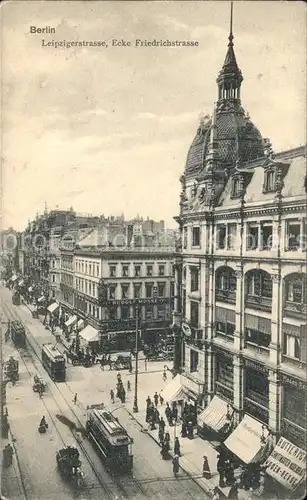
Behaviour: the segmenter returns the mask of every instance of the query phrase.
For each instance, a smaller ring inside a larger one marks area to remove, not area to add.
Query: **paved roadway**
[[[134,439],[134,479],[120,479],[115,486],[111,476],[106,473],[96,452],[86,440],[81,443],[81,456],[86,479],[86,487],[80,492],[75,492],[59,478],[54,462],[56,450],[65,444],[73,444],[75,438],[65,426],[57,421],[55,417],[56,413],[63,413],[72,420],[85,423],[85,408],[87,404],[104,402],[109,405],[109,393],[116,383],[116,373],[108,370],[102,371],[98,365],[90,368],[68,366],[66,383],[54,384],[39,364],[38,357],[32,354],[21,366],[22,377],[13,389],[8,388],[8,409],[11,416],[13,433],[17,439],[16,444],[27,488],[29,499],[80,498],[133,498],[137,500],[145,498],[166,499],[203,499],[208,498],[200,487],[181,470],[178,479],[173,478],[171,462],[162,460],[159,451],[159,447],[149,436],[142,432],[137,422],[131,418],[126,409],[117,402],[112,408],[120,420]],[[12,306],[11,293],[8,289],[0,287],[0,298],[4,303],[3,308],[6,315],[18,315],[30,332],[32,337],[31,343],[39,355],[38,346],[45,342],[55,342],[54,337],[37,319],[33,319],[28,309],[24,306]],[[152,396],[155,390],[160,391],[164,384],[160,371],[140,375],[139,402],[143,406],[148,393]],[[32,389],[32,380],[28,372],[39,372],[48,383],[48,390],[41,402]],[[46,417],[53,420],[49,434],[41,437],[37,432],[37,424],[42,414],[46,413],[46,406],[48,410]],[[164,367],[161,363],[148,363],[149,371]],[[121,373],[125,384],[129,377],[133,388],[133,377],[125,371]],[[132,392],[127,394],[127,407],[131,410],[133,396]],[[78,395],[78,403],[74,406],[71,399],[76,391]],[[106,490],[102,496],[103,488],[101,482],[105,484]]]

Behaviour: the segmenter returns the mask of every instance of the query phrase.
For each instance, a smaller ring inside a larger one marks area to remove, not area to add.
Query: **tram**
[[[52,344],[44,344],[42,348],[42,363],[44,368],[47,372],[53,381],[62,382],[60,381],[65,381],[66,377],[66,364],[65,359],[62,353]]]
[[[86,429],[89,436],[98,449],[104,462],[109,470],[116,474],[132,473],[133,463],[132,446],[133,440],[124,428],[114,416],[101,405],[92,405],[87,408],[87,414]]]
[[[22,348],[26,347],[26,336],[25,329],[21,321],[17,320],[15,322],[15,320],[10,323],[10,329],[11,339],[15,347],[19,348],[21,347]]]

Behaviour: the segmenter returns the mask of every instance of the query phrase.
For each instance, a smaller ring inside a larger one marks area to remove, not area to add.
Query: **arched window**
[[[262,270],[252,270],[247,273],[246,278],[246,291],[248,296],[272,298],[272,282],[270,274]]]
[[[236,290],[236,286],[237,282],[236,275],[234,270],[228,267],[222,267],[216,271],[216,291],[225,291],[223,292],[231,291],[235,292]]]

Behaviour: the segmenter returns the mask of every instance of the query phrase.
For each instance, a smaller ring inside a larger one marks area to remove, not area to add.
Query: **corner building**
[[[241,421],[244,415],[249,415],[267,427],[275,443],[281,436],[305,450],[306,436],[306,264],[306,149],[302,147],[274,154],[269,139],[263,138],[241,105],[241,86],[243,77],[236,60],[231,31],[225,61],[217,78],[218,96],[211,119],[201,121],[188,153],[184,172],[181,177],[180,214],[175,219],[179,224],[182,240],[182,251],[176,255],[175,276],[175,303],[174,326],[186,322],[191,328],[188,336],[181,327],[180,340],[181,382],[185,389],[201,408],[207,407],[215,394],[232,406],[235,426]]]

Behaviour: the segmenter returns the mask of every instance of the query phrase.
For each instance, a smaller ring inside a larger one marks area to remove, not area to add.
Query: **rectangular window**
[[[165,274],[165,266],[163,265],[159,265],[159,276],[164,276]]]
[[[114,307],[110,307],[108,308],[109,314],[109,319],[112,320],[116,320],[117,318],[117,308],[115,305]]]
[[[122,276],[124,277],[128,277],[129,267],[128,265],[123,265],[122,268]]]
[[[158,296],[160,297],[164,297],[165,295],[165,283],[158,283]]]
[[[301,221],[297,220],[286,221],[286,243],[285,248],[286,250],[295,251],[300,247],[300,236],[301,238],[300,231],[300,222]]]
[[[114,285],[110,285],[109,288],[109,298],[110,300],[114,300],[116,297],[116,286]]]
[[[122,299],[128,299],[129,285],[125,284],[122,284],[121,287],[122,295]]]
[[[121,306],[121,317],[123,320],[131,318],[130,317],[130,307],[126,305],[122,305],[124,306]]]
[[[183,248],[186,249],[187,249],[188,239],[188,229],[189,228],[185,227],[183,229]]]
[[[90,281],[89,284],[89,295],[92,295],[92,285]]]
[[[98,278],[99,276],[99,265],[97,265],[96,268],[96,274]]]
[[[221,225],[217,225],[216,232],[216,244],[218,249],[225,249],[226,243],[226,225],[219,224]]]
[[[299,337],[289,335],[284,333],[283,338],[283,353],[288,356],[296,359],[300,359],[301,352],[300,339]]]
[[[141,284],[134,284],[134,298],[141,298]]]
[[[110,265],[109,267],[109,271],[110,277],[116,277],[116,266],[114,265]]]
[[[275,190],[275,171],[273,170],[269,170],[264,173],[265,179],[263,189],[264,192],[274,192]]]
[[[153,305],[149,304],[148,303],[145,307],[145,316],[146,320],[152,320],[154,316],[154,312]]]
[[[259,245],[259,226],[256,224],[248,224],[247,227],[247,245],[246,243],[247,250],[250,250],[257,249]]]
[[[141,266],[139,265],[135,265],[135,276],[138,277],[141,275]]]
[[[198,371],[199,356],[198,351],[192,350],[191,348],[190,355],[190,371],[191,373],[197,371]]]
[[[159,304],[157,307],[157,315],[159,320],[164,320],[165,318],[166,311],[166,307],[165,304]]]
[[[93,274],[92,273],[92,266],[93,265],[89,264],[89,275]]]
[[[199,271],[197,267],[192,266],[190,267],[191,283],[191,292],[193,292],[198,291],[199,287]]]
[[[190,306],[190,310],[191,318],[190,320],[191,326],[195,328],[196,329],[198,329],[199,321],[199,305],[197,302],[191,301]]]
[[[273,227],[272,223],[263,223],[261,224],[261,228],[260,239],[261,237],[260,245],[260,249],[266,250],[270,250],[272,248],[273,232]]]
[[[150,283],[146,283],[145,286],[146,294],[146,298],[150,298],[153,297],[153,284]]]
[[[192,230],[192,246],[200,246],[200,227],[193,227]]]
[[[153,276],[153,266],[151,265],[147,265],[147,276]]]

